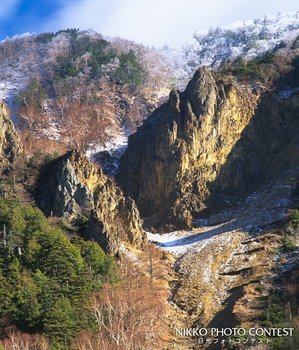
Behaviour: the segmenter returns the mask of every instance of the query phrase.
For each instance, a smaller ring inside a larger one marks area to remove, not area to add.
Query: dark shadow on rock
[[[223,309],[217,313],[213,319],[208,326],[208,328],[233,328],[238,325],[238,321],[236,316],[234,315],[233,310],[236,301],[240,299],[243,295],[243,285],[238,287],[234,288],[229,291],[230,293],[229,297],[225,300],[224,305],[225,305]],[[227,340],[227,337],[223,336],[219,336],[217,344],[212,344],[206,349],[211,350],[220,350],[226,347],[222,347],[221,342]]]
[[[276,177],[286,169],[290,169],[299,165],[299,140],[298,136],[299,124],[299,94],[297,93],[286,100],[279,97],[277,93],[268,92],[264,94],[254,115],[249,124],[243,131],[239,139],[231,151],[225,163],[221,168],[215,181],[208,183],[208,187],[210,194],[205,203],[208,208],[213,208],[213,211],[209,210],[208,214],[214,213],[230,205],[234,207],[250,193],[257,190],[259,186]]]

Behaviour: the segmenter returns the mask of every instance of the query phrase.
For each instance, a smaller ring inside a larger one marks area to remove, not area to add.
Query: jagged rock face
[[[105,251],[113,254],[117,253],[119,245],[121,241],[130,243],[137,247],[142,247],[145,242],[145,238],[141,226],[142,224],[140,219],[138,210],[134,202],[131,198],[125,198],[118,188],[117,189],[116,193],[111,193],[111,188],[108,188],[108,190],[102,191],[96,194],[95,200],[96,202],[96,209],[92,211],[86,233],[86,238],[97,241]]]
[[[63,217],[71,221],[77,218],[84,213],[94,209],[93,196],[93,192],[101,175],[100,170],[95,169],[89,161],[78,152],[70,152],[56,159],[42,168],[38,186],[36,190],[36,195],[38,204],[43,211],[48,215]]]
[[[299,96],[298,92],[286,100],[279,97],[279,92],[266,92],[262,97],[256,110],[254,115],[249,124],[244,130],[241,137],[235,145],[220,170],[215,181],[209,185],[211,205],[220,200],[219,195],[223,193],[234,194],[256,190],[258,185],[263,183],[267,180],[276,178],[284,171],[299,166],[299,141],[298,137],[299,121],[298,117],[299,109]]]
[[[129,138],[128,148],[121,160],[117,179],[126,194],[130,195],[135,199],[142,216],[147,219],[149,226],[159,227],[168,224],[177,228],[191,227],[193,214],[201,211],[205,208],[204,201],[209,195],[208,183],[214,182],[226,160],[242,133],[253,117],[259,98],[258,94],[254,93],[248,88],[239,86],[231,81],[217,81],[206,68],[202,68],[197,71],[184,92],[172,91],[167,102],[155,111],[138,131]]]
[[[112,181],[104,175],[101,169],[96,169],[80,152],[72,151],[46,165],[42,170],[38,186],[36,192],[36,197],[39,207],[48,215],[52,215],[66,218],[70,221],[75,220],[83,214],[90,214],[89,222],[85,234],[86,238],[95,240],[100,244],[105,251],[113,254],[117,253],[121,241],[127,242],[133,244],[137,247],[141,247],[145,242],[145,238],[139,213],[133,200],[129,198],[125,198],[121,190]]]
[[[11,120],[8,115],[7,111],[3,103],[0,103],[0,172],[9,169],[12,164],[18,156],[22,151],[22,145]]]

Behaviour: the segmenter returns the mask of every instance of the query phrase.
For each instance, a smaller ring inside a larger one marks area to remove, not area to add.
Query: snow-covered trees
[[[181,51],[173,55],[175,59],[174,65],[177,73],[177,79],[185,83],[199,66],[208,66],[213,68],[217,68],[227,60],[233,60],[240,56],[247,60],[249,60],[260,56],[266,52],[274,50],[284,45],[289,47],[299,33],[299,22],[297,14],[285,15],[279,14],[275,16],[264,17],[263,19],[256,19],[243,22],[240,21],[228,27],[222,29],[220,28],[210,29],[206,34],[195,32],[192,39],[182,47]]]
[[[7,40],[0,44],[0,56],[2,60],[0,71],[5,81],[5,85],[0,84],[0,93],[11,105],[19,125],[30,142],[44,138],[58,141],[68,146],[86,150],[90,144],[104,145],[113,135],[133,132],[136,127],[151,111],[160,97],[160,90],[164,94],[168,94],[167,88],[171,79],[171,72],[164,56],[155,49],[151,49],[124,39],[116,39],[106,40],[99,34],[92,31],[80,31],[75,28],[52,33],[46,33]]]

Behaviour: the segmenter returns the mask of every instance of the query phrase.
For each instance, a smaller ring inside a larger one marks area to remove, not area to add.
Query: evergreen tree
[[[4,315],[10,312],[11,310],[11,305],[12,289],[10,285],[7,280],[3,277],[2,273],[0,271],[0,315]]]
[[[21,205],[16,201],[0,200],[0,228],[2,225],[2,233],[0,239],[0,317],[6,315],[21,331],[42,333],[50,337],[51,349],[55,350],[69,349],[70,342],[78,330],[87,330],[93,328],[93,319],[86,306],[88,299],[92,292],[101,289],[102,279],[113,277],[114,265],[112,258],[106,256],[101,248],[95,242],[87,242],[78,237],[70,241],[61,229],[51,225],[40,210],[29,205]],[[0,328],[0,336],[4,334]]]
[[[46,335],[50,337],[52,340],[51,344],[53,349],[67,349],[71,341],[75,334],[76,330],[75,312],[70,302],[67,298],[63,298],[57,301],[49,311],[46,316],[44,320],[44,331]]]

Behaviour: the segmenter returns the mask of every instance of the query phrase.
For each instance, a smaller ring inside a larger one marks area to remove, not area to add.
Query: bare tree
[[[6,339],[0,342],[0,344],[4,349],[5,350],[47,350],[49,347],[48,341],[44,337],[37,335],[31,335],[19,332],[12,330],[14,331],[11,331]]]
[[[151,277],[147,268],[148,260],[147,254],[137,263],[128,259],[124,259],[122,263],[122,283],[115,285],[106,285],[101,292],[94,295],[89,305],[90,310],[96,322],[98,331],[92,334],[84,333],[80,334],[76,340],[75,345],[80,350],[86,349],[91,350],[112,350],[116,349],[121,350],[133,350],[139,348],[145,348],[153,350],[159,348],[161,344],[160,333],[165,325],[161,325],[162,319],[165,312],[164,294],[156,294],[153,298],[153,290],[157,293],[159,284],[163,285],[161,278],[158,273],[157,263],[157,252],[153,249],[151,253],[154,272]],[[152,277],[152,284],[149,282]]]

